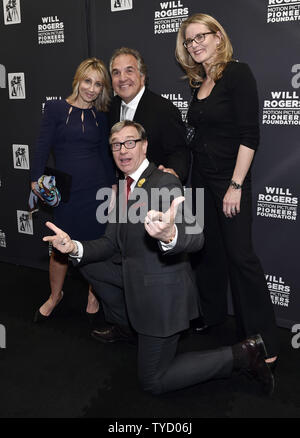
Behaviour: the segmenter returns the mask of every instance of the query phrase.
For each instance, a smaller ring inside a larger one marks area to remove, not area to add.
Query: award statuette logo
[[[18,232],[21,233],[33,235],[33,225],[32,218],[29,212],[25,211],[21,211],[17,210],[17,216],[18,228]]]
[[[29,168],[29,160],[28,145],[18,145],[14,144],[13,147],[13,152],[14,168],[17,169],[24,169],[28,170]]]
[[[6,237],[4,232],[0,229],[0,247],[5,248],[6,248]]]
[[[24,73],[9,73],[8,76],[9,94],[9,98],[12,99],[24,99],[26,98],[25,87],[25,78]]]
[[[4,23],[6,25],[13,24],[17,24],[21,23],[21,15],[20,4],[20,0],[3,0]]]
[[[133,0],[111,0],[111,10],[112,12],[126,10],[133,9]]]

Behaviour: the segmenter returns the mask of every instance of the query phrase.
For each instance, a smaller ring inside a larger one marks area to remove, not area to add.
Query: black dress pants
[[[224,347],[213,350],[188,352],[176,355],[177,346],[180,335],[176,334],[165,338],[147,336],[140,334],[138,336],[138,370],[139,380],[143,389],[154,394],[158,394],[181,389],[213,379],[225,378],[231,375],[233,367],[233,359],[231,347]]]
[[[232,347],[224,347],[213,350],[185,353],[176,355],[177,347],[180,334],[176,334],[166,337],[157,337],[138,334],[138,375],[142,388],[146,391],[157,394],[180,389],[212,379],[223,378],[230,376],[233,366]],[[125,329],[130,327],[123,290],[122,266],[115,264],[111,261],[93,263],[85,266],[80,269],[84,276],[92,286],[95,293],[102,301],[105,317],[108,322],[121,325]]]
[[[121,264],[116,264],[109,260],[110,261],[91,263],[79,268],[81,273],[93,287],[93,290],[101,301],[106,322],[119,325],[123,327],[130,327],[130,323],[128,317],[125,299],[123,287],[123,281],[122,268]]]
[[[204,320],[209,325],[220,322],[227,316],[227,300],[228,278],[230,283],[239,338],[242,339],[257,333],[261,334],[266,346],[269,358],[278,354],[278,345],[276,335],[276,325],[274,311],[261,264],[254,251],[252,243],[252,203],[251,182],[249,177],[245,179],[242,190],[240,214],[228,219],[223,212],[223,199],[230,183],[232,172],[227,175],[221,175],[211,169],[200,169],[195,159],[192,174],[192,187],[204,187],[204,217],[205,221],[204,228],[205,244],[201,253],[193,255],[193,260],[196,271],[197,284],[199,289]]]

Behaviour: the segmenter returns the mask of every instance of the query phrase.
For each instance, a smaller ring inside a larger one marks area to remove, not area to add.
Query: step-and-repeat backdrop
[[[225,27],[233,43],[235,59],[249,64],[257,80],[260,99],[261,139],[253,170],[254,245],[263,265],[279,326],[289,327],[300,319],[300,280],[298,264],[300,241],[298,210],[298,200],[300,192],[300,148],[299,142],[300,104],[300,0],[185,0],[165,1],[151,0],[2,0],[3,13],[0,19],[0,109],[1,131],[0,156],[0,260],[44,269],[48,268],[49,249],[40,239],[47,232],[43,222],[51,216],[51,212],[41,210],[32,217],[27,213],[30,181],[30,167],[44,105],[47,100],[65,98],[70,94],[73,75],[78,64],[88,56],[96,56],[104,60],[107,65],[114,49],[123,46],[139,49],[146,62],[149,75],[149,87],[172,101],[185,117],[190,95],[189,87],[174,57],[177,30],[183,20],[193,13],[201,12],[213,15]]]

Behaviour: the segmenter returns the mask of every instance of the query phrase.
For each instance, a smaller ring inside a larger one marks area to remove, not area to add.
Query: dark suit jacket
[[[122,264],[125,297],[130,321],[134,329],[138,332],[146,335],[163,337],[172,335],[189,327],[189,321],[199,315],[198,293],[193,278],[186,252],[198,251],[203,245],[204,238],[202,233],[193,235],[185,233],[185,223],[178,223],[178,241],[174,248],[164,253],[161,249],[157,240],[149,236],[144,227],[144,218],[151,205],[146,205],[142,197],[135,202],[134,198],[139,193],[136,187],[128,199],[128,214],[138,208],[142,210],[142,222],[136,223],[108,223],[104,236],[95,241],[83,242],[84,253],[80,265],[110,259]],[[145,180],[142,186],[150,200],[151,188],[165,188],[176,191],[175,198],[183,192],[179,179],[172,175],[158,170],[155,165],[151,163],[140,178]],[[161,203],[161,211],[166,211],[170,203],[164,199]],[[119,199],[116,204],[116,210],[112,215],[119,214]]]
[[[190,160],[190,152],[186,143],[185,127],[181,118],[179,110],[167,99],[150,91],[146,88],[136,110],[133,120],[139,123],[145,128],[148,139],[148,145],[147,156],[150,162],[154,162],[158,167],[160,164],[175,170],[182,182],[185,182],[188,175]],[[112,101],[109,116],[111,126],[120,120],[120,112],[121,100],[119,96],[115,96]]]

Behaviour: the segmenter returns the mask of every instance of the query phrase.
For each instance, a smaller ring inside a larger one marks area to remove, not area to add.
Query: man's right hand
[[[167,168],[162,165],[160,165],[159,164],[158,169],[163,171],[164,172],[172,174],[178,178],[179,178],[178,174],[176,173],[174,169],[170,168]]]
[[[69,254],[76,255],[77,250],[77,246],[71,239],[69,235],[62,230],[57,227],[52,223],[50,222],[46,222],[46,226],[54,232],[56,234],[53,236],[47,236],[43,237],[43,241],[47,242],[51,242],[53,246],[61,252],[64,253]]]

